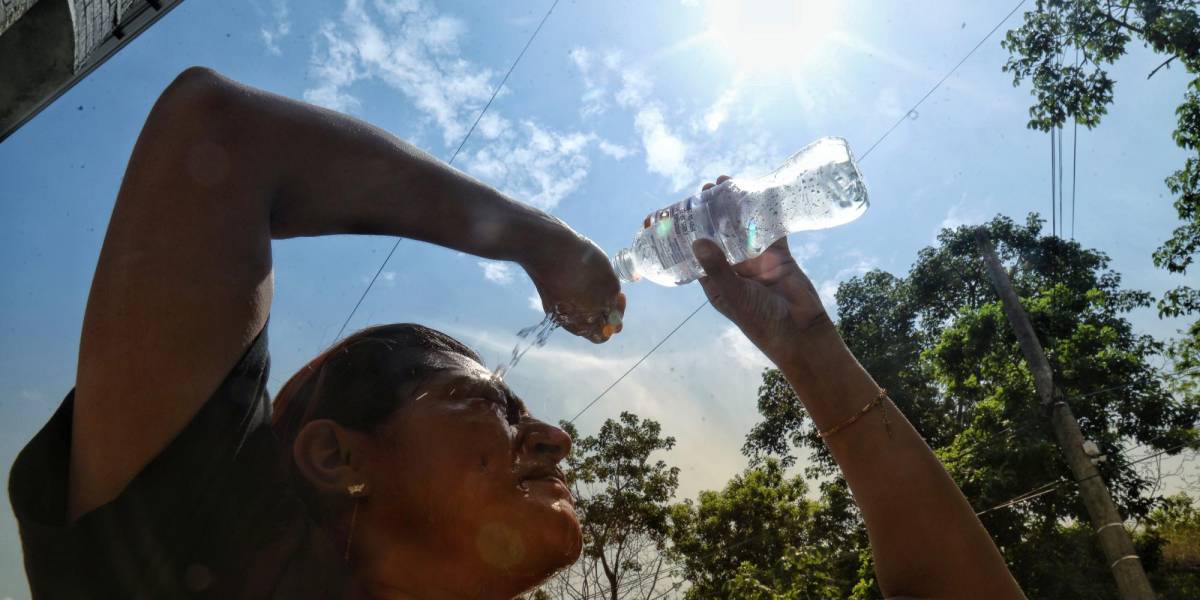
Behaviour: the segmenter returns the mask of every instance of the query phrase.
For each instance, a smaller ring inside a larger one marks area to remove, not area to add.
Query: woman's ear
[[[366,480],[363,466],[365,434],[350,430],[331,420],[319,419],[305,424],[294,440],[292,448],[294,462],[300,474],[321,495],[346,496],[352,486],[360,493],[370,488]]]

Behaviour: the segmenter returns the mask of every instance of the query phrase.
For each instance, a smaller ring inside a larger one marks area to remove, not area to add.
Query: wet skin
[[[510,598],[578,558],[582,541],[580,526],[558,463],[570,452],[571,439],[563,430],[531,417],[521,400],[481,365],[459,354],[440,354],[438,373],[425,381],[380,428],[362,441],[359,469],[372,492],[360,505],[352,549],[356,570],[372,595],[431,597],[463,596]]]

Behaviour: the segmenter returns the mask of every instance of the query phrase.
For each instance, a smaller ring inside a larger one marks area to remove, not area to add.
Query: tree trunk
[[[1052,372],[1041,345],[984,229],[980,228],[975,231],[976,242],[1035,381],[1035,385],[1043,406],[1051,411],[1051,419],[1056,438],[1066,458],[1092,522],[1099,543],[1116,581],[1120,596],[1124,600],[1155,600],[1155,596],[1124,525],[1124,521],[1112,500],[1108,488],[1082,447],[1084,439],[1078,424],[1069,406],[1054,387]]]

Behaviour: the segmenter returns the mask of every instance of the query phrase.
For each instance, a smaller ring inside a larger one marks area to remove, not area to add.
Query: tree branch
[[[1177,56],[1173,55],[1156,67],[1148,74],[1147,79],[1148,81],[1156,73],[1161,69],[1168,66],[1171,62],[1177,58]]]
[[[1144,35],[1144,30],[1122,19],[1115,17],[1109,12],[1104,13],[1104,17],[1111,22],[1135,32],[1140,35]]]

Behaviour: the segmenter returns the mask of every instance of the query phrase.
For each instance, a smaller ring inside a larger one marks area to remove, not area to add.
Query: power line
[[[1123,389],[1136,385],[1141,382],[1133,382],[1120,385],[1104,388],[1075,396],[1076,400],[1089,397],[1112,391]],[[1163,381],[1172,381],[1196,373],[1200,373],[1200,366],[1173,372],[1164,376]]]
[[[1077,114],[1073,119],[1072,170],[1072,201],[1071,206],[1072,210],[1071,217],[1071,239],[1074,240],[1075,209],[1076,199],[1076,181],[1077,147],[1078,121]],[[1075,51],[1075,58],[1076,68],[1078,71],[1079,65],[1079,49],[1076,44]]]
[[[1067,484],[1081,482],[1102,475],[1098,473],[1076,481],[1060,479],[1042,484],[1001,503],[975,513],[978,516],[1027,502],[1055,491]],[[719,552],[728,552],[764,538],[771,531],[764,531],[757,534],[740,540],[726,547],[714,550],[702,556],[702,559],[712,557]],[[1126,463],[1122,466],[1128,467],[1186,447],[1191,442],[1184,442]],[[1171,372],[1163,377],[1164,381],[1171,381],[1200,372],[1200,367]],[[1137,384],[1136,382],[1106,388],[1088,393],[1073,396],[1076,400],[1111,391],[1126,388]],[[640,584],[650,578],[644,576],[640,579],[636,576],[620,585],[627,590]],[[679,575],[684,566],[678,564],[664,572],[659,572],[659,576],[668,576]],[[1145,445],[1145,444],[1124,450],[1121,454],[1127,454]],[[705,306],[701,305],[688,319]]]
[[[1063,129],[1061,125],[1058,128],[1058,136],[1057,140],[1058,146],[1058,203],[1060,231],[1059,232],[1060,237],[1063,237],[1066,228],[1065,217],[1063,209],[1064,205],[1064,192],[1065,188],[1063,180],[1064,175],[1063,144]]]
[[[1075,211],[1076,199],[1076,172],[1078,121],[1075,119],[1073,127],[1072,162],[1072,178],[1071,229],[1070,238],[1074,240]]]
[[[919,107],[926,100],[971,56],[1024,4],[1025,0],[1020,0],[1014,8],[1002,19],[959,61],[895,123],[868,148],[858,159],[859,163],[865,161],[868,155]],[[594,405],[668,340],[685,324],[702,309],[708,304],[707,299],[691,313],[615,381],[606,388],[573,417],[568,422],[572,423]]]
[[[1000,504],[976,513],[977,516],[989,512],[1027,501],[1050,492],[1071,481],[1060,480],[1042,485]],[[1141,382],[1133,382],[1115,386],[1111,386],[1083,394],[1073,396],[1074,399],[1081,399],[1137,385]],[[1200,373],[1200,366],[1166,374],[1163,378],[1164,382],[1176,380],[1194,374]],[[1189,444],[1185,442],[1174,447],[1126,464],[1126,466],[1138,463],[1182,447]],[[1100,475],[1096,474],[1078,481],[1082,481]]]
[[[1077,480],[1060,480],[1044,484],[1004,502],[976,513],[976,516],[1022,503],[1052,492],[1065,485],[1072,483],[1080,483],[1089,479],[1100,477],[1100,472]],[[1126,463],[1123,465],[1126,467],[1143,462],[1188,446],[1191,442],[1185,442]]]
[[[595,404],[643,362],[660,347],[686,323],[708,304],[707,299],[697,307],[661,340],[637,361],[574,416],[567,422],[572,423]]]
[[[1098,473],[1076,481],[1060,479],[1042,484],[1001,503],[975,513],[977,516],[1018,505],[1051,493],[1068,484],[1081,482],[1099,476]],[[764,531],[727,546],[702,555],[701,560],[709,558],[720,552],[730,552],[745,545],[758,541],[771,532]],[[1126,463],[1126,467],[1144,462],[1187,446],[1190,442],[1184,442]],[[1137,385],[1138,381],[1073,396],[1076,400]],[[1171,381],[1200,372],[1200,366],[1163,375],[1163,381]],[[627,591],[649,580],[649,576],[642,574],[620,583],[622,590]],[[655,575],[664,577],[677,576],[687,567],[679,564]],[[1139,445],[1125,450],[1121,454],[1127,454],[1143,446]],[[691,318],[703,306],[703,304],[683,322]],[[999,432],[1005,434],[1007,430]],[[622,377],[630,372],[631,368]]]
[[[1056,205],[1056,191],[1055,184],[1056,178],[1055,149],[1055,130],[1052,126],[1050,129],[1050,157],[1051,175],[1050,179],[1051,189],[1051,215],[1052,235],[1057,235],[1057,223],[1056,218],[1057,214]]]
[[[1078,483],[1101,475],[1098,473],[1076,481],[1059,479],[1040,485],[1001,503],[974,513],[977,517],[992,512],[1021,504],[1056,491],[1060,488],[1071,483]],[[630,590],[656,577],[668,577],[679,576],[686,567],[682,564],[678,564],[668,569],[651,574],[644,573],[630,578],[619,584],[622,592]],[[716,549],[700,556],[701,561],[723,552],[729,552],[765,537],[772,531],[766,530],[725,547]],[[1126,467],[1153,459],[1190,445],[1185,442],[1126,463]],[[674,586],[670,584],[664,594],[674,590]],[[1126,454],[1137,447],[1125,451]]]
[[[557,5],[560,0],[554,0],[529,38],[501,80],[494,89],[488,101],[481,110],[473,123],[448,161],[447,165],[452,165],[459,154],[477,127],[483,117],[523,57]],[[343,323],[333,341],[340,339],[346,328],[377,280],[396,250],[402,238],[398,237],[378,269]]]
[[[1057,480],[1033,489],[1009,500],[987,509],[974,513],[977,517],[992,511],[998,510],[1024,502],[1057,490],[1066,481]]]
[[[1008,14],[1002,19],[956,64],[908,111],[902,116],[877,140],[861,155],[860,161],[864,159],[901,124],[910,117],[919,106],[927,99],[963,64],[1024,4],[1025,0],[1020,0]]]

